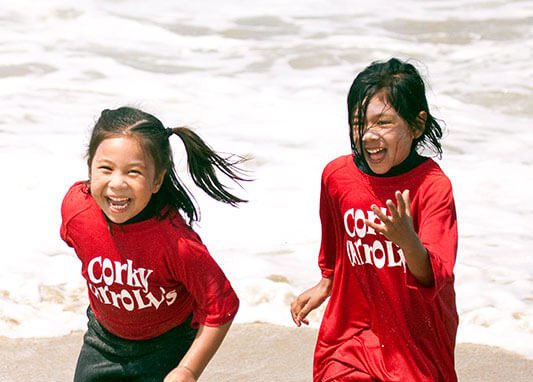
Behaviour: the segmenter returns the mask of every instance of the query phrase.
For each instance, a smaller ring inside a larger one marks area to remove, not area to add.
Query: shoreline
[[[267,381],[278,382],[311,382],[312,358],[317,332],[315,328],[292,328],[263,323],[233,324],[221,347],[198,381],[235,382],[262,382]],[[43,338],[14,338],[0,337],[0,351],[2,358],[0,365],[0,382],[10,382],[32,380],[63,382],[72,381],[75,365],[82,341],[83,332],[74,332],[67,336]],[[456,368],[460,382],[488,382],[505,381],[522,382],[530,381],[533,374],[533,360],[500,348],[483,345],[465,343],[456,346]]]

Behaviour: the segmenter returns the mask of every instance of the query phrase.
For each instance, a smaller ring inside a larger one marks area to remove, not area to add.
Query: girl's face
[[[139,214],[147,205],[154,193],[158,192],[163,181],[164,173],[157,175],[153,159],[145,154],[138,140],[130,136],[118,136],[105,139],[98,145],[90,167],[90,188],[91,194],[108,219],[115,223],[123,223]]]
[[[398,165],[406,159],[410,152],[413,140],[421,135],[422,131],[415,130],[411,129],[406,121],[398,114],[394,108],[385,101],[383,97],[378,94],[371,99],[368,105],[364,126],[362,140],[363,155],[369,166],[372,171],[377,174],[385,174],[392,168]],[[359,148],[359,135],[356,118],[353,122],[354,130],[354,136],[357,147]]]

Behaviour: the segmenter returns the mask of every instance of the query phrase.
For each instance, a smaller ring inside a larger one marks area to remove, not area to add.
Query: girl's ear
[[[154,178],[153,191],[154,194],[158,192],[160,189],[164,180],[164,178],[166,174],[166,170],[164,170]]]
[[[425,126],[427,118],[427,113],[424,111],[420,111],[416,119],[415,125],[413,128],[413,138],[416,139],[418,138],[423,134],[425,130]]]

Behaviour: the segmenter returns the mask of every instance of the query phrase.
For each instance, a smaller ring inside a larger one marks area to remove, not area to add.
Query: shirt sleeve
[[[63,241],[70,247],[74,247],[73,246],[68,236],[67,224],[63,219],[60,229],[60,236]]]
[[[337,252],[337,248],[339,240],[338,224],[336,221],[335,205],[330,195],[325,174],[323,174],[322,177],[320,197],[320,207],[321,233],[321,243],[318,262],[322,277],[326,278],[331,277],[334,273]]]
[[[68,191],[63,199],[61,206],[61,216],[62,220],[60,228],[60,237],[68,246],[73,247],[73,243],[70,237],[69,224],[73,217],[85,209],[85,201],[83,195],[84,189],[86,182],[80,182],[75,183]],[[84,192],[88,194],[88,191]]]
[[[193,326],[202,325],[215,327],[223,325],[233,319],[237,312],[239,305],[239,300],[230,283],[219,266],[211,256],[205,246],[198,240],[184,237],[178,240],[178,261],[174,269],[177,277],[184,285],[193,298]]]
[[[454,198],[450,181],[446,177],[443,181],[433,183],[420,199],[417,214],[419,225],[418,234],[422,243],[428,252],[434,276],[434,286],[430,288],[424,287],[417,281],[411,273],[407,271],[407,287],[418,289],[426,299],[430,300],[434,298],[446,284],[454,283],[453,269],[455,265],[458,242],[457,222]]]

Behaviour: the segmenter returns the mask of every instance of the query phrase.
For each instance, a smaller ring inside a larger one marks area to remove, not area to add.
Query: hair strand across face
[[[385,62],[374,62],[357,75],[350,88],[347,99],[349,125],[352,150],[359,158],[362,151],[361,142],[357,143],[354,135],[362,136],[366,119],[366,110],[371,99],[378,94],[383,95],[385,101],[392,106],[401,117],[407,122],[411,129],[416,130],[424,129],[422,133],[414,141],[413,148],[426,147],[440,157],[442,150],[440,140],[442,136],[442,129],[439,123],[430,113],[425,91],[425,85],[417,69],[411,64],[392,57],[391,59]],[[421,126],[419,117],[423,111],[425,117],[425,123]]]

